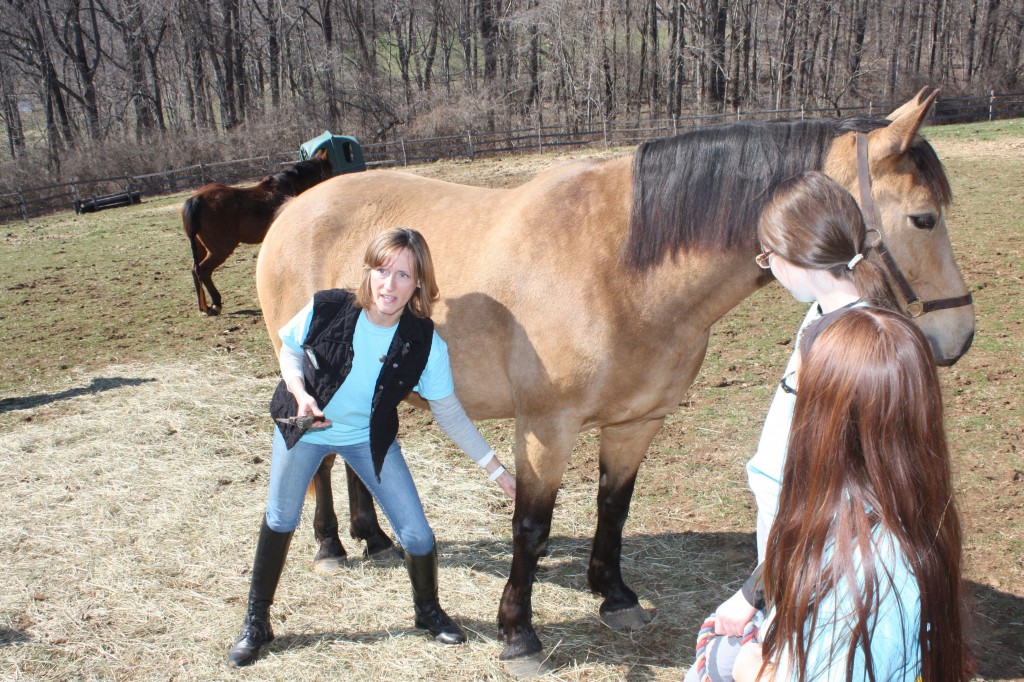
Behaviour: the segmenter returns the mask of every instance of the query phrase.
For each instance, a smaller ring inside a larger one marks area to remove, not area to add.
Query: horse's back
[[[399,171],[377,170],[335,177],[315,186],[287,203],[264,239],[257,266],[257,288],[269,330],[276,330],[319,289],[355,286],[359,280],[365,246],[379,231],[397,226],[411,227],[423,233],[431,248],[444,300],[480,293],[513,307],[524,267],[556,273],[566,260],[582,249],[596,253],[600,237],[583,214],[604,200],[590,178],[603,164],[591,162],[572,162],[554,166],[514,189],[493,189],[458,184]],[[620,224],[628,206],[618,206]]]

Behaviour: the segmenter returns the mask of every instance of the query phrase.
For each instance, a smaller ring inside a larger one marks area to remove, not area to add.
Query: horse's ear
[[[929,88],[925,87],[912,99],[892,112],[887,118],[891,122],[889,126],[874,131],[871,136],[878,143],[872,148],[873,156],[885,156],[905,152],[911,145],[917,133],[939,93],[939,89],[934,89],[930,94],[926,94]]]
[[[886,119],[890,121],[895,121],[901,116],[916,108],[919,101],[923,98],[930,86],[924,86],[913,98],[899,107],[888,115]]]

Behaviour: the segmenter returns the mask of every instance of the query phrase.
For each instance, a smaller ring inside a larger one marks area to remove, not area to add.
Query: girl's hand
[[[514,501],[516,498],[516,479],[511,473],[506,470],[496,480],[496,482],[508,496],[510,498]]]
[[[764,674],[760,675],[762,663],[762,649],[760,644],[752,642],[741,647],[734,664],[733,671],[733,679],[737,682],[767,682],[774,679],[774,671],[772,666],[766,666]]]
[[[754,607],[748,603],[741,589],[718,607],[715,612],[715,635],[742,636],[746,625],[751,621],[756,611]]]

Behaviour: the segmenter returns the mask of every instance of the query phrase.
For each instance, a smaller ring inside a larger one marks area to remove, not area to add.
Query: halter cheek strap
[[[915,318],[933,311],[972,305],[973,295],[969,292],[961,296],[925,301],[920,299],[884,244],[872,197],[870,170],[868,160],[868,144],[867,133],[857,132],[856,136],[858,179],[862,211],[868,232],[875,231],[879,236],[875,243],[866,247],[876,249],[891,278],[898,288],[905,301],[905,311]]]

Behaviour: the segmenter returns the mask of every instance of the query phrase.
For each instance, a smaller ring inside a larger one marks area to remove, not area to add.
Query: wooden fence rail
[[[605,121],[589,126],[542,126],[501,131],[470,131],[460,135],[364,144],[362,150],[368,167],[398,166],[457,158],[473,160],[481,157],[555,150],[565,148],[602,145],[606,147],[632,145],[699,126],[741,120],[795,120],[847,116],[871,117],[888,113],[890,107],[878,108],[870,104],[862,107],[745,111],[674,118]],[[230,184],[255,180],[298,160],[295,151],[280,151],[252,158],[197,165],[149,174],[84,180],[20,189],[14,193],[0,194],[0,223],[71,209],[76,201],[90,197],[123,192],[141,192],[144,197],[186,191],[211,182]],[[929,119],[932,124],[960,123],[1024,117],[1024,93],[991,94],[985,96],[939,99]]]

